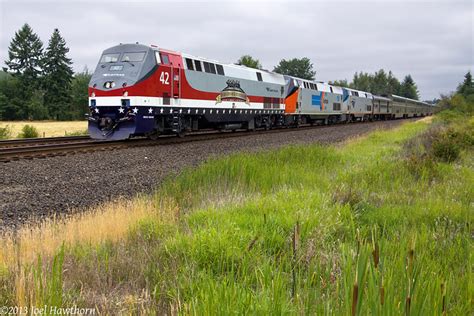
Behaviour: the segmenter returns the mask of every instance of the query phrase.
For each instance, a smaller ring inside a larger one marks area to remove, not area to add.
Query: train
[[[88,129],[91,138],[107,140],[121,140],[137,137],[147,137],[153,139],[165,134],[174,134],[182,137],[189,132],[206,129],[223,130],[249,130],[319,124],[333,124],[346,122],[418,117],[432,115],[435,108],[430,104],[395,95],[379,96],[363,91],[333,85],[324,82],[304,79],[239,65],[222,63],[209,59],[147,45],[136,44],[119,44],[104,51],[92,76],[88,88],[89,98]]]

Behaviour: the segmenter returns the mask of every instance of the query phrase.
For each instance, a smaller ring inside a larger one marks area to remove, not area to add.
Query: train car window
[[[216,71],[215,64],[211,63],[209,64],[210,68],[210,72],[214,74],[216,74]]]
[[[121,53],[116,53],[114,54],[104,54],[101,58],[100,63],[108,63],[117,62],[119,58],[120,54]]]
[[[339,103],[333,103],[333,110],[336,111],[340,111],[341,109],[341,104]]]
[[[202,68],[201,61],[197,60],[194,60],[195,68],[196,71],[198,71],[202,72]]]
[[[128,53],[124,53],[121,60],[123,62],[140,62],[144,59],[146,52],[130,52]]]
[[[211,72],[210,69],[210,65],[209,63],[204,61],[203,63],[204,65],[204,70],[206,73],[210,73]]]
[[[168,64],[166,65],[170,64],[168,55],[161,54],[161,59],[163,64]]]
[[[193,61],[192,59],[186,58],[185,57],[186,64],[188,69],[190,70],[194,70]]]
[[[359,93],[357,92],[355,92],[355,96],[359,97]]]
[[[263,81],[262,76],[260,72],[258,72],[256,73],[258,81]]]
[[[222,65],[216,64],[216,69],[218,74],[221,75],[225,75],[224,70]]]
[[[330,92],[333,93],[333,89],[334,88],[330,87]]]

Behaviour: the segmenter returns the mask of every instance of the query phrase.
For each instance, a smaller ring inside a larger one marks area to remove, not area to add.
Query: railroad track
[[[181,138],[171,135],[166,135],[161,137],[156,140],[141,138],[117,141],[95,140],[91,139],[87,136],[71,137],[63,137],[44,139],[32,139],[5,141],[0,141],[0,162],[6,162],[19,160],[45,158],[47,157],[60,156],[104,150],[108,151],[125,148],[148,146],[167,145],[197,141],[209,140],[221,138],[237,137],[273,133],[283,133],[289,131],[294,131],[312,129],[323,129],[333,125],[317,125],[315,126],[305,125],[297,128],[291,127],[267,130],[258,130],[251,132],[240,130],[234,132],[230,131],[202,131],[193,133]],[[371,124],[369,121],[355,124]]]
[[[84,141],[93,141],[89,136],[67,136],[65,137],[59,137],[37,138],[16,139],[10,140],[0,140],[0,150],[6,148],[19,147],[41,145],[51,144],[70,143]]]

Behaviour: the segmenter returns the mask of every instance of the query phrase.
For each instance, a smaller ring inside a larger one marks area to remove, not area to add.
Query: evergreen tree
[[[474,94],[474,85],[472,80],[472,76],[470,72],[471,71],[467,72],[464,78],[465,78],[462,84],[459,85],[457,89],[457,92],[464,95],[465,96],[467,96],[471,94]]]
[[[276,67],[275,67],[273,71],[281,74],[294,76],[300,78],[309,80],[313,80],[316,73],[313,69],[313,66],[311,62],[308,58],[305,57],[300,59],[296,58],[289,60],[282,59]]]
[[[34,81],[41,73],[43,50],[43,44],[37,34],[34,33],[32,29],[28,24],[24,24],[20,30],[16,32],[14,37],[10,43],[8,50],[8,59],[5,63],[10,71],[27,83],[31,84],[35,83]],[[7,67],[3,69],[7,72]]]
[[[238,65],[242,65],[248,67],[257,69],[261,69],[262,67],[259,60],[252,57],[253,56],[247,55],[243,55],[237,62]]]
[[[416,85],[414,81],[411,76],[412,75],[406,75],[404,79],[403,83],[401,84],[400,95],[407,98],[418,100],[419,98],[419,93]]]
[[[44,87],[45,91],[44,100],[47,107],[52,117],[56,119],[67,119],[71,111],[71,83],[73,76],[72,64],[71,59],[66,56],[69,50],[64,39],[60,34],[58,29],[55,29],[49,41],[49,43],[45,53],[44,62]]]

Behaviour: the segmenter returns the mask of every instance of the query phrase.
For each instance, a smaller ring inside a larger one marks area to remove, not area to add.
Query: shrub
[[[35,138],[39,137],[39,133],[37,129],[34,126],[30,125],[25,125],[24,127],[23,125],[22,131],[18,136],[18,138]]]
[[[433,142],[432,147],[432,152],[433,156],[439,160],[446,162],[450,162],[454,161],[459,158],[460,152],[461,152],[461,148],[456,138],[450,137],[449,133],[443,133]]]
[[[0,139],[6,139],[11,138],[11,129],[8,125],[4,127],[0,127]]]

